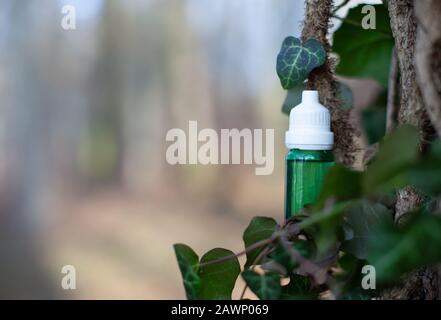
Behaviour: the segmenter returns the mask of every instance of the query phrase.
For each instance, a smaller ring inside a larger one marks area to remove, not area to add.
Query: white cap
[[[289,129],[286,133],[285,138],[286,148],[291,149],[316,150],[329,150],[333,148],[334,136],[330,129],[331,123],[330,111],[327,108],[320,104],[318,92],[308,90],[302,92],[302,102],[291,110],[290,114]]]

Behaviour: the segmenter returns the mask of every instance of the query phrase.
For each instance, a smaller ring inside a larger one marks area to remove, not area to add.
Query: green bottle
[[[329,168],[334,164],[334,160],[332,152],[334,137],[330,129],[330,114],[327,108],[320,104],[318,92],[309,90],[302,93],[302,103],[292,109],[290,113],[290,120],[289,129],[286,133],[285,140],[286,145],[289,151],[286,157],[286,183],[285,206],[285,218],[288,219],[299,212],[304,206],[315,202],[323,184],[324,178]]]

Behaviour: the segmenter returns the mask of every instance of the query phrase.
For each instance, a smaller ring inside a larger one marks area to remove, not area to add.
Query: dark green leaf
[[[272,251],[271,257],[275,262],[284,267],[285,271],[285,274],[290,274],[297,264],[286,251],[284,247],[280,244],[278,244],[273,252]],[[293,245],[292,243],[293,248],[301,254],[304,258],[310,258],[313,252],[313,247],[308,241],[304,240],[297,240]]]
[[[277,224],[275,220],[271,218],[263,217],[254,217],[244,232],[243,237],[245,248],[247,248],[257,242],[270,238],[277,229]],[[246,268],[252,265],[260,253],[264,248],[258,248],[247,252],[247,259],[245,265]]]
[[[369,109],[369,110],[363,110],[361,119],[363,128],[367,138],[369,144],[373,144],[378,142],[384,137],[386,125],[386,109]]]
[[[295,274],[290,275],[290,283],[282,287],[282,292],[281,299],[288,300],[302,300],[309,299],[307,300],[317,299],[320,291],[312,287],[310,279],[308,277]]]
[[[403,125],[395,130],[391,135],[385,137],[375,158],[363,176],[363,188],[365,193],[388,192],[405,186],[408,182],[402,174],[406,170],[415,163],[418,157],[419,133],[415,127],[408,125]]]
[[[268,273],[261,275],[253,271],[249,270],[245,270],[242,274],[242,276],[248,286],[260,299],[265,300],[274,300],[279,299],[282,289],[280,282],[280,275],[273,273]]]
[[[367,259],[367,248],[368,242],[371,238],[376,236],[375,232],[380,224],[387,222],[392,222],[392,211],[387,208],[383,205],[379,203],[375,203],[367,200],[358,201],[354,206],[349,207],[345,213],[345,220],[353,231],[353,235],[352,239],[348,240],[343,243],[342,250],[351,254],[360,259]]]
[[[362,174],[359,172],[351,170],[341,165],[338,164],[329,169],[326,175],[324,183],[316,204],[316,208],[322,209],[328,199],[333,199],[337,201],[344,201],[357,198],[362,194],[362,189],[361,182]]]
[[[410,184],[419,190],[427,194],[435,196],[439,195],[441,191],[441,143],[438,142],[433,145],[429,153],[414,166],[411,167],[406,174]]]
[[[237,278],[240,273],[240,265],[237,257],[228,260],[220,263],[205,265],[205,263],[225,257],[235,255],[232,251],[220,248],[215,248],[206,253],[201,259],[200,264],[199,274],[201,281],[201,287],[199,297],[201,299],[231,299],[231,295]]]
[[[382,92],[376,97],[374,102],[367,108],[361,112],[361,122],[368,144],[374,144],[382,140],[386,132],[386,116],[387,94],[387,90],[382,90]]]
[[[357,259],[356,257],[346,252],[345,252],[343,256],[339,259],[338,264],[340,271],[335,275],[335,279],[342,285],[341,289],[340,287],[341,295],[340,299],[345,300],[369,300],[376,294],[376,290],[366,290],[361,287],[363,275],[362,270],[362,266],[367,264],[366,261]]]
[[[388,79],[392,49],[394,45],[392,34],[390,27],[390,18],[386,7],[382,5],[374,5],[376,12],[376,29],[363,29],[361,22],[366,15],[361,12],[364,5],[360,5],[348,11],[347,16],[338,30],[334,33],[333,48],[336,53],[340,56],[340,61],[337,67],[337,73],[340,75],[361,78],[371,78],[376,80],[386,88],[388,84]]]
[[[390,223],[381,226],[376,236],[370,239],[368,247],[368,262],[375,267],[377,280],[378,283],[389,283],[397,279],[405,273],[415,270],[421,267],[437,263],[441,261],[441,217],[437,216],[425,215],[420,214],[414,219],[408,222],[403,228],[399,228]]]
[[[302,93],[305,87],[303,84],[298,84],[292,88],[287,91],[286,97],[283,103],[282,108],[282,113],[284,113],[288,115],[290,114],[291,109],[298,105],[302,102]]]
[[[342,102],[341,107],[342,109],[347,110],[351,109],[353,106],[353,96],[352,91],[349,86],[342,82],[338,82],[339,89],[338,93],[338,97],[341,102]]]
[[[277,70],[283,89],[290,89],[304,81],[312,70],[322,65],[326,60],[326,52],[322,44],[317,39],[308,39],[302,46],[300,39],[291,36],[284,39],[281,50],[277,58]]]
[[[324,258],[329,254],[329,250],[334,250],[339,244],[339,234],[342,230],[343,220],[343,214],[345,210],[351,203],[350,201],[340,202],[328,207],[323,208],[322,210],[311,213],[310,217],[304,220],[298,226],[303,230],[315,241],[317,250],[317,258]]]
[[[359,289],[354,289],[353,291],[349,291],[343,294],[341,298],[341,300],[371,300],[372,298],[372,294],[376,293],[375,292],[374,290],[365,290],[361,288],[357,288]]]
[[[174,247],[175,252],[179,267],[182,275],[184,287],[186,292],[187,298],[191,300],[196,298],[197,300],[201,284],[201,280],[198,274],[198,257],[194,251],[188,246],[183,244],[175,244]]]

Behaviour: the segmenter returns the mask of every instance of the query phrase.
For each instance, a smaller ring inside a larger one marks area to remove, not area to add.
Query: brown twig
[[[290,245],[290,242],[285,236],[280,237],[280,242],[293,261],[298,263],[301,270],[307,274],[313,277],[314,281],[319,285],[325,283],[327,280],[327,274],[326,269],[320,267],[311,261],[302,256],[297,250]]]
[[[263,249],[253,262],[252,266],[250,269],[250,270],[254,270],[255,266],[259,263],[262,258],[268,254],[270,249],[269,245]],[[241,293],[239,300],[243,300],[245,294],[248,287],[248,286],[246,283]]]
[[[270,237],[272,238],[265,239],[257,242],[249,246],[244,250],[238,253],[231,255],[227,256],[214,260],[199,264],[199,267],[215,264],[224,262],[235,258],[247,253],[248,252],[259,248],[269,244],[274,241],[278,237]]]
[[[332,11],[333,15],[334,14],[340,10],[342,8],[348,4],[350,0],[344,0],[341,4],[334,7]]]

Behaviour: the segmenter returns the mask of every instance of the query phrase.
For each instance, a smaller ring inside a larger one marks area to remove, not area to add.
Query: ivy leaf
[[[366,194],[381,192],[388,192],[405,186],[409,182],[402,173],[416,163],[418,156],[419,134],[418,130],[414,127],[410,125],[403,125],[398,128],[391,134],[385,137],[376,156],[366,171],[363,175],[363,189]]]
[[[269,239],[272,235],[278,228],[276,221],[272,218],[264,217],[254,217],[244,232],[243,236],[243,240],[246,248],[262,240]],[[247,259],[245,264],[245,268],[250,267],[264,248],[259,248],[246,252]]]
[[[307,40],[302,46],[300,39],[290,36],[283,41],[280,53],[278,54],[277,61],[277,73],[280,79],[283,89],[290,89],[304,81],[312,70],[324,64],[326,60],[326,52],[322,44],[317,40],[312,38]]]
[[[353,94],[351,89],[349,86],[342,82],[338,82],[338,96],[337,96],[342,103],[341,108],[345,110],[348,110],[352,108],[354,103]]]
[[[187,298],[190,300],[197,299],[198,295],[201,285],[201,280],[198,273],[198,257],[196,253],[188,246],[184,244],[175,244],[174,247],[175,253],[182,276]]]
[[[201,299],[223,299],[221,300],[231,299],[231,295],[237,278],[240,273],[240,265],[237,257],[228,260],[220,263],[205,265],[205,263],[225,257],[235,255],[232,251],[220,248],[215,248],[206,253],[201,259],[200,263],[199,274],[201,281],[201,285],[199,297]]]
[[[278,244],[273,252],[272,251],[271,257],[275,262],[282,266],[285,270],[284,274],[291,274],[293,269],[297,267],[297,264],[292,258],[286,251],[284,247],[280,244]],[[310,258],[313,252],[313,247],[307,240],[299,240],[295,241],[292,245],[296,251],[300,253],[304,258]]]
[[[308,234],[310,238],[314,239],[316,246],[316,258],[324,258],[329,254],[329,250],[336,248],[339,243],[339,240],[338,236],[343,224],[343,216],[345,209],[353,202],[349,201],[341,202],[329,207],[327,207],[320,211],[313,212],[310,216],[299,223],[299,228],[303,229]]]
[[[367,248],[368,242],[371,238],[376,236],[375,232],[380,224],[387,222],[392,222],[392,211],[387,208],[383,205],[379,203],[375,203],[367,200],[363,200],[350,207],[349,207],[345,213],[345,217],[346,221],[352,230],[353,232],[353,238],[343,243],[342,250],[355,256],[360,259],[367,259]]]
[[[374,5],[376,20],[376,29],[364,29],[360,24],[367,15],[362,13],[363,4],[349,10],[347,16],[337,31],[333,34],[333,49],[341,58],[336,70],[339,75],[351,77],[376,79],[382,86],[387,87],[389,74],[391,56],[394,42],[390,26],[390,18],[386,6],[382,5]]]
[[[426,194],[436,196],[441,193],[441,142],[438,141],[432,145],[429,153],[418,163],[410,168],[405,174],[411,185],[418,189]]]
[[[317,299],[319,294],[319,290],[311,286],[311,282],[308,277],[295,274],[290,275],[290,281],[288,285],[282,286],[282,290],[281,299],[286,300],[302,300],[309,299],[307,300]]]
[[[337,164],[329,169],[324,181],[322,189],[318,197],[315,207],[319,210],[323,208],[327,200],[332,199],[336,201],[344,201],[358,198],[362,193],[362,187],[361,182],[362,174],[359,172],[351,170],[341,165]]]
[[[387,94],[387,90],[383,90],[371,105],[367,108],[362,111],[361,116],[361,122],[364,132],[369,144],[374,144],[382,140],[386,132],[386,116]]]
[[[415,270],[421,267],[430,265],[441,261],[441,217],[432,215],[427,215],[419,214],[402,228],[398,228],[391,223],[380,226],[376,236],[370,239],[368,246],[368,262],[375,267],[377,280],[380,283],[389,283],[397,279],[405,273]]]
[[[285,99],[282,106],[282,113],[289,115],[291,110],[302,102],[302,93],[305,88],[304,84],[302,83],[292,87],[292,88],[287,91]]]
[[[280,282],[280,277],[278,274],[269,272],[263,275],[259,275],[259,274],[253,271],[249,270],[245,270],[242,274],[242,276],[248,286],[260,299],[265,300],[274,300],[279,299],[282,289]]]
[[[361,287],[362,280],[365,275],[361,272],[364,265],[369,264],[364,260],[359,260],[354,256],[346,252],[338,261],[339,272],[335,274],[335,278],[338,282],[342,284],[341,291],[341,300],[369,300],[376,295],[376,290],[366,290]]]

